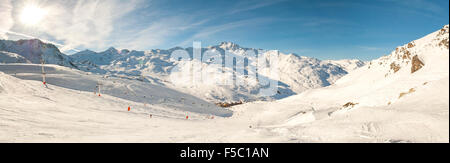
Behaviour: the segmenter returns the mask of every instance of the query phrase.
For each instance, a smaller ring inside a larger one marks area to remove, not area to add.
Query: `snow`
[[[114,75],[139,76],[150,76],[155,80],[172,88],[189,94],[193,94],[205,100],[218,102],[239,101],[249,101],[264,100],[269,101],[283,98],[300,93],[309,89],[328,86],[332,84],[341,77],[347,74],[347,67],[352,66],[352,70],[364,65],[363,62],[352,61],[349,65],[344,64],[338,65],[333,62],[323,61],[313,58],[299,56],[295,54],[274,54],[275,51],[249,48],[245,48],[231,42],[223,42],[219,45],[202,48],[203,55],[208,51],[218,53],[220,58],[233,57],[240,59],[246,57],[251,61],[256,62],[257,58],[246,55],[246,51],[253,51],[258,55],[267,58],[274,55],[278,55],[278,61],[280,78],[279,86],[280,94],[270,97],[258,98],[258,93],[261,86],[253,85],[247,87],[235,89],[234,87],[214,85],[199,85],[193,84],[180,86],[179,84],[170,82],[171,70],[176,66],[189,66],[193,64],[203,64],[196,61],[172,61],[169,56],[176,50],[185,50],[193,57],[193,48],[174,48],[167,50],[162,50],[158,49],[146,51],[139,51],[119,50],[111,48],[103,52],[98,53],[87,50],[70,56],[77,62],[81,64],[76,65],[82,70],[96,73]],[[202,65],[203,69],[217,70],[222,63],[207,62]],[[226,73],[216,81],[221,81],[232,75],[232,69],[225,69]],[[239,72],[237,78],[243,79],[245,75]],[[242,59],[242,63],[238,60],[238,64],[244,64]],[[190,83],[185,81],[183,83]]]
[[[383,142],[387,143],[408,142],[449,142],[449,58],[448,47],[440,43],[448,41],[448,25],[441,30],[419,39],[400,47],[389,55],[377,59],[339,79],[329,77],[297,84],[314,85],[321,82],[338,80],[329,86],[305,90],[293,96],[274,101],[257,101],[235,106],[229,110],[216,107],[202,95],[190,92],[201,88],[183,91],[166,83],[157,76],[140,82],[136,76],[120,76],[116,74],[95,74],[55,65],[46,65],[47,77],[49,88],[45,88],[40,81],[40,65],[30,64],[0,64],[0,142],[238,142],[291,142]],[[280,54],[281,61],[286,63],[293,62],[300,72],[324,77],[324,73],[331,74],[345,70],[333,64],[311,58]],[[134,61],[133,57],[147,57],[151,52],[135,53],[130,57],[125,56],[119,65]],[[410,71],[415,54],[424,63],[423,67],[414,72]],[[104,83],[104,93],[100,97],[92,92],[98,82]],[[226,48],[240,49],[237,45],[227,44]],[[218,89],[220,93],[228,92],[217,87],[205,89]],[[398,71],[392,69],[391,63],[398,65]],[[164,56],[153,55],[163,61]],[[402,56],[410,53],[410,58]],[[126,110],[131,105],[131,111]],[[214,119],[209,118],[214,114]]]
[[[50,84],[48,89],[44,88],[41,82],[30,80],[21,80],[0,72],[0,83],[2,89],[7,88],[0,93],[0,120],[1,118],[0,142],[118,142],[200,142],[204,141],[219,142],[224,142],[232,140],[242,140],[242,134],[252,137],[255,133],[241,129],[246,127],[239,127],[236,122],[228,121],[226,117],[217,116],[213,119],[208,119],[209,114],[188,112],[170,107],[163,104],[152,104],[145,108],[142,103],[138,103],[107,95],[99,97],[90,92],[76,90],[59,87]],[[222,129],[235,127],[240,129],[223,132]],[[128,112],[127,107],[131,105],[132,110]],[[187,114],[190,120],[184,119]],[[152,119],[148,116],[152,114]]]
[[[170,59],[170,55],[176,50],[184,50],[188,51],[189,55],[193,57],[193,48],[180,48],[178,47],[167,50],[156,49],[145,51],[126,50],[128,49],[119,50],[112,47],[103,52],[96,52],[88,50],[82,51],[70,56],[61,53],[57,47],[51,44],[45,43],[39,40],[22,40],[16,41],[4,40],[0,40],[0,51],[5,51],[1,55],[3,62],[14,63],[29,63],[40,64],[42,57],[47,64],[55,64],[101,75],[125,78],[137,78],[168,87],[187,94],[192,94],[204,100],[212,102],[261,101],[270,101],[280,99],[294,95],[310,89],[328,86],[349,72],[347,67],[352,67],[352,70],[363,65],[362,63],[356,64],[351,63],[347,64],[341,64],[337,62],[323,61],[313,58],[305,57],[301,57],[295,54],[274,54],[273,51],[249,48],[245,48],[231,42],[223,42],[219,45],[202,48],[203,55],[207,50],[218,52],[220,57],[229,57],[242,58],[246,57],[245,51],[253,51],[260,56],[264,56],[267,60],[270,56],[277,55],[278,57],[279,67],[278,71],[280,75],[278,90],[278,94],[268,97],[260,97],[259,92],[262,87],[256,83],[248,87],[242,86],[237,87],[220,85],[207,85],[209,86],[190,84],[192,85],[181,85],[174,83],[170,80],[171,70],[176,66],[182,65],[186,66],[196,62],[195,60],[191,61],[174,61]],[[221,63],[206,62],[203,66],[206,69],[217,70]],[[231,77],[232,73],[232,69],[227,69],[225,74],[217,80],[224,80]],[[243,79],[247,77],[242,73],[238,73],[237,79]],[[250,56],[249,60],[255,62],[258,58]],[[244,61],[238,61],[242,66]],[[14,59],[20,56],[19,60]],[[229,53],[225,54],[226,49]],[[11,56],[13,53],[18,55]]]
[[[3,63],[32,63],[25,58],[17,54],[13,53],[6,52],[0,51],[0,61]]]
[[[108,95],[123,99],[129,100],[134,102],[151,105],[159,105],[185,111],[202,113],[215,115],[218,116],[231,116],[231,112],[217,107],[212,103],[205,101],[194,96],[177,91],[161,85],[157,85],[137,80],[120,78],[89,74],[81,71],[75,70],[65,67],[54,65],[46,65],[45,68],[47,82],[53,85],[73,90],[88,92],[92,94],[96,91],[95,86],[99,83],[103,84],[101,90],[102,95]],[[42,81],[40,65],[26,64],[0,64],[0,71],[11,74],[15,74],[19,78],[29,80]]]
[[[441,35],[439,30],[421,39],[414,41],[415,46],[407,48],[411,54],[419,56],[425,65],[419,70],[413,73],[411,71],[411,61],[407,62],[397,56],[399,52],[395,50],[392,54],[373,61],[368,65],[354,71],[339,80],[333,85],[329,87],[309,90],[299,95],[270,103],[259,103],[236,107],[235,114],[245,114],[249,116],[258,113],[259,116],[253,116],[253,123],[260,123],[262,128],[267,132],[283,135],[308,142],[449,142],[449,136],[449,58],[448,47],[438,45],[443,40],[448,40],[448,29],[446,34]],[[395,61],[399,63],[402,68],[397,72],[393,72],[389,65]],[[357,104],[353,107],[342,107],[349,102]],[[406,92],[411,92],[402,96]]]
[[[343,60],[325,60],[324,62],[340,66],[342,68],[346,71],[350,73],[351,72],[361,67],[362,67],[368,63],[360,60],[354,59],[345,59]]]

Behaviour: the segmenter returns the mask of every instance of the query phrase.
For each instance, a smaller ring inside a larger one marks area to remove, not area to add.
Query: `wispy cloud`
[[[356,47],[362,50],[369,51],[374,51],[385,50],[383,48],[371,46],[358,46]]]
[[[29,38],[33,35],[43,40],[56,40],[61,43],[61,51],[68,51],[77,48],[86,48],[99,50],[111,46],[116,46],[120,48],[139,49],[144,51],[144,48],[153,47],[170,44],[175,45],[180,45],[171,41],[179,35],[184,34],[187,38],[181,45],[187,45],[187,43],[195,39],[202,39],[217,33],[252,24],[262,23],[263,18],[250,18],[246,20],[231,20],[218,23],[213,21],[228,16],[236,15],[242,12],[250,11],[280,3],[287,0],[260,0],[240,1],[233,6],[224,8],[225,12],[217,12],[217,8],[202,8],[188,14],[173,13],[159,8],[162,6],[150,6],[152,1],[148,0],[133,0],[129,1],[115,0],[68,0],[62,1],[40,0],[33,1],[33,3],[40,6],[49,12],[44,21],[34,28],[35,32],[32,34],[16,20],[21,9],[31,1],[25,0],[18,0],[13,3],[8,0],[1,0],[2,10],[0,10],[1,17],[6,19],[0,22],[2,31],[9,31],[14,34]],[[140,13],[132,13],[143,8],[148,11]],[[122,18],[131,13],[134,15],[129,19]],[[6,35],[0,33],[0,36],[5,37]],[[126,22],[132,24],[127,26]]]
[[[146,50],[156,48],[170,48],[174,46],[191,46],[192,41],[202,41],[208,44],[215,44],[211,41],[244,41],[254,45],[272,45],[279,41],[279,49],[289,49],[285,46],[295,46],[300,43],[314,46],[314,42],[324,42],[336,44],[341,40],[348,42],[366,37],[385,35],[393,36],[399,33],[397,23],[390,23],[388,15],[410,16],[415,19],[407,19],[395,20],[395,22],[425,22],[425,13],[436,19],[441,19],[448,9],[443,6],[441,1],[411,0],[407,1],[393,0],[359,1],[342,1],[326,0],[322,1],[306,0],[225,0],[216,1],[198,0],[187,1],[181,0],[65,0],[0,0],[0,38],[14,39],[13,35],[19,35],[26,38],[32,38],[37,37],[60,46],[62,51],[68,51],[74,48],[98,51],[111,47],[124,48],[136,50]],[[30,2],[37,4],[49,12],[45,19],[33,28],[27,28],[17,20],[23,7]],[[355,50],[370,53],[381,49],[377,47],[365,46],[358,47],[351,45]],[[373,29],[373,24],[377,24],[379,28],[389,29],[396,32],[391,33]],[[272,13],[270,9],[277,10]]]
[[[11,30],[11,29],[14,25],[14,21],[12,13],[13,9],[13,5],[10,0],[1,0],[0,7],[0,16],[2,19],[2,21],[0,21],[0,39],[9,39],[8,35],[9,36],[12,36],[30,39],[36,39],[39,38],[28,34],[16,32]],[[65,49],[69,49],[73,51],[78,51],[80,50],[70,48],[66,48],[66,46],[62,44],[52,41],[40,38],[40,40],[44,41],[44,42],[53,44],[64,50]]]
[[[0,0],[0,19],[1,17],[0,26],[0,39],[8,39],[7,34],[6,36],[6,31],[9,31],[12,26],[13,26],[14,22],[11,14],[12,10],[12,5],[10,0]]]
[[[227,21],[217,24],[214,20],[222,19],[223,17],[238,14],[242,12],[253,10],[272,5],[282,2],[287,0],[266,0],[262,1],[242,1],[231,8],[222,13],[218,12],[210,8],[200,9],[196,10],[192,13],[188,14],[180,14],[169,16],[166,15],[171,15],[170,13],[164,14],[167,11],[161,11],[155,15],[146,16],[150,19],[155,18],[152,23],[142,29],[131,29],[129,37],[119,39],[120,41],[116,40],[122,47],[138,49],[144,47],[155,47],[170,44],[174,46],[188,46],[193,41],[197,39],[204,39],[217,33],[229,30],[248,25],[257,25],[269,21],[270,18],[256,18],[232,21]],[[172,43],[172,38],[182,34],[190,35],[191,36],[180,43]],[[158,19],[155,17],[163,17],[160,15],[164,15],[165,19]],[[154,8],[154,10],[159,11],[158,9]]]
[[[134,10],[138,7],[141,0],[132,0],[128,1],[114,0],[73,0],[59,1],[37,0],[33,1],[21,0],[14,1],[14,3],[9,3],[9,0],[2,0],[0,14],[2,18],[0,28],[4,31],[8,31],[12,32],[16,35],[28,36],[35,35],[41,39],[56,40],[64,45],[60,50],[72,50],[77,47],[90,48],[100,48],[108,45],[105,41],[112,34],[117,23],[120,18]],[[17,20],[20,15],[20,10],[30,3],[36,5],[48,11],[44,21],[40,22],[37,26],[30,28],[26,27]],[[6,17],[6,21],[2,19]],[[30,34],[31,28],[33,32]],[[12,19],[7,19],[8,17]]]
[[[247,0],[245,1],[240,1],[240,3],[237,3],[235,8],[232,10],[227,13],[229,14],[235,14],[247,11],[249,11],[265,7],[284,2],[288,0]],[[243,6],[245,7],[242,7]]]
[[[10,31],[2,31],[6,34],[18,36],[30,39],[37,39],[37,37],[21,33]],[[63,47],[65,45],[61,44],[51,41],[43,39],[39,39],[42,41],[53,44],[57,46]]]
[[[142,29],[131,29],[128,36],[119,38],[116,41],[117,46],[122,46],[125,48],[137,49],[141,49],[144,47],[154,47],[159,46],[166,43],[172,36],[176,35],[182,31],[186,30],[193,27],[189,22],[181,17],[171,17],[169,18],[156,20],[152,23],[146,26]]]
[[[428,0],[406,0],[408,1],[402,0],[381,0],[384,1],[390,2],[395,4],[412,8],[419,10],[426,11],[434,13],[439,13],[443,11],[443,7],[436,4],[432,1]]]
[[[226,31],[246,26],[254,26],[273,21],[273,19],[268,17],[256,17],[252,18],[228,22],[207,26],[204,27],[198,30],[193,32],[194,34],[190,37],[186,39],[182,42],[177,45],[181,46],[186,46],[195,41],[200,39],[204,39],[212,36],[215,34]],[[231,9],[226,11],[221,14],[214,15],[200,22],[203,24],[211,20],[218,19],[228,16],[233,15],[237,15],[243,12],[251,11],[288,1],[289,0],[248,0],[244,1],[240,1],[234,5]],[[202,13],[205,14],[210,14],[208,13]]]
[[[132,11],[136,8],[139,1],[135,0],[127,2],[116,0],[81,0],[76,2],[72,5],[74,6],[62,4],[61,3],[51,6],[53,14],[49,19],[45,25],[43,30],[52,35],[55,39],[65,41],[66,46],[73,47],[82,46],[90,48],[97,48],[106,46],[104,41],[109,37],[114,30],[115,25],[122,16]]]
[[[212,36],[217,33],[222,32],[240,27],[254,25],[252,26],[263,24],[261,23],[266,23],[271,21],[271,19],[269,18],[256,18],[254,19],[237,21],[224,24],[221,24],[213,26],[209,26],[205,28],[204,28],[193,35],[189,38],[179,44],[179,45],[184,46],[188,45],[194,41],[198,40],[199,39],[204,39]]]

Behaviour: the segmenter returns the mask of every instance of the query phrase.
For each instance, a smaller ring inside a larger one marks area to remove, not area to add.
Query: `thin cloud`
[[[138,8],[139,4],[141,0],[122,1],[120,0],[78,0],[56,1],[37,0],[32,2],[49,12],[45,17],[45,21],[40,22],[37,26],[33,28],[34,32],[32,33],[39,33],[43,35],[36,35],[37,37],[44,36],[63,42],[64,46],[61,50],[72,50],[77,47],[92,48],[100,48],[108,46],[106,40],[113,34],[116,24],[120,23],[119,19]],[[11,13],[13,18],[17,18],[21,8],[31,1],[21,0],[23,1],[14,1],[12,8],[15,11],[10,11],[7,13]],[[20,34],[29,34],[30,32],[19,23],[15,23],[14,27],[5,31],[13,31]]]
[[[239,3],[237,8],[221,14],[212,14],[211,10],[203,9],[194,14],[188,15],[181,15],[161,10],[156,6],[151,6],[152,10],[140,16],[135,13],[133,18],[124,20],[124,16],[139,9],[147,4],[147,8],[150,1],[140,0],[125,1],[117,0],[76,0],[58,1],[38,0],[33,2],[38,4],[50,12],[45,21],[34,30],[46,35],[40,35],[36,34],[37,37],[42,36],[63,42],[59,45],[62,51],[73,51],[77,48],[101,49],[112,46],[135,49],[140,49],[170,44],[175,45],[171,40],[181,34],[189,35],[195,33],[182,44],[185,44],[190,40],[203,38],[224,31],[251,24],[260,23],[254,20],[246,20],[231,22],[225,22],[220,25],[205,25],[219,18],[229,14],[236,14],[242,12],[249,11],[276,4],[286,0],[280,0],[248,1]],[[4,31],[15,31],[16,35],[27,36],[27,30],[23,30],[18,24],[16,30],[5,29]],[[19,11],[22,5],[29,1],[23,0],[17,0],[15,6],[9,6]],[[3,10],[8,14],[18,14],[14,12]],[[138,22],[139,18],[153,21],[148,21]],[[138,24],[140,25],[128,25],[125,23]],[[151,24],[141,24],[149,22]]]
[[[167,39],[176,34],[183,29],[188,28],[184,24],[181,18],[173,17],[174,18],[162,19],[154,22],[143,29],[133,30],[132,34],[125,38],[119,39],[120,46],[125,46],[126,48],[139,49],[143,47],[148,47],[157,46],[161,45],[165,43]]]
[[[127,36],[117,36],[114,41],[116,45],[126,48],[145,50],[143,47],[147,47],[168,46],[168,44],[177,45],[170,41],[171,39],[178,36],[178,35],[186,32],[187,33],[198,28],[210,20],[209,18],[198,20],[191,19],[196,16],[180,15],[176,16],[166,17],[162,19],[155,20],[150,24],[142,28],[130,29],[127,30]]]
[[[237,6],[236,9],[230,11],[228,14],[235,14],[248,11],[254,10],[265,7],[277,4],[283,2],[288,1],[286,0],[265,0],[263,1],[242,1],[235,6]],[[241,6],[245,6],[246,7],[241,7]]]
[[[363,50],[370,51],[374,51],[385,50],[383,48],[370,46],[357,46],[358,48]]]
[[[197,39],[203,39],[213,35],[217,33],[233,29],[244,26],[255,25],[261,24],[262,23],[266,23],[271,21],[271,19],[265,18],[256,18],[254,19],[248,20],[244,20],[222,24],[214,26],[210,26],[203,29],[198,32],[192,36],[188,39],[179,44],[183,46],[186,45],[187,45],[193,41],[195,41]]]
[[[402,0],[383,0],[385,1],[394,3],[398,5],[404,6],[416,9],[417,10],[425,11],[435,13],[441,13],[443,10],[443,8],[429,0],[410,0],[406,1]]]
[[[0,19],[1,17],[0,26],[0,39],[8,39],[7,34],[6,36],[6,31],[9,31],[11,27],[12,27],[14,23],[11,12],[12,12],[12,5],[10,0],[0,0]]]

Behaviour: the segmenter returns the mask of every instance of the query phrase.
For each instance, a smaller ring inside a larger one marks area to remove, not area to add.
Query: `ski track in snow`
[[[232,108],[234,116],[222,118],[217,116],[213,119],[207,119],[208,114],[196,113],[189,112],[189,120],[184,119],[187,112],[163,103],[154,102],[147,105],[108,95],[111,91],[105,91],[101,98],[89,91],[82,91],[59,87],[51,84],[51,77],[49,89],[44,88],[39,81],[40,76],[29,73],[16,73],[19,78],[32,79],[34,75],[37,81],[29,80],[19,80],[17,88],[24,88],[25,94],[21,94],[21,89],[7,89],[6,93],[12,91],[19,96],[8,97],[0,96],[1,102],[0,111],[2,133],[0,137],[0,142],[141,142],[295,142],[387,142],[391,143],[404,142],[421,142],[414,140],[385,136],[384,126],[395,127],[396,123],[384,123],[368,120],[357,122],[359,118],[350,121],[352,113],[375,109],[361,107],[348,109],[344,109],[332,103],[322,104],[315,102],[308,102],[308,99],[299,99],[294,97],[274,102],[255,102],[242,105]],[[126,84],[125,91],[136,92],[133,84]],[[424,138],[430,140],[441,140],[430,135]],[[9,65],[0,65],[0,70],[5,71]],[[133,107],[131,113],[126,110],[127,106]],[[365,117],[365,113],[356,113],[361,117]],[[414,127],[418,123],[410,122]],[[114,79],[117,83],[122,79]],[[23,102],[23,98],[30,100]],[[291,102],[295,98],[297,102]],[[394,114],[393,110],[388,113]],[[405,124],[410,125],[406,122],[401,122]],[[59,73],[60,77],[65,77]],[[444,115],[449,113],[444,111]],[[332,132],[334,136],[329,136]],[[149,118],[150,113],[153,117]],[[404,128],[400,130],[409,130]]]
[[[308,90],[300,94],[276,101],[258,101],[235,106],[229,109],[222,109],[199,97],[178,91],[162,84],[145,83],[124,78],[102,76],[53,65],[46,65],[49,88],[45,88],[41,82],[40,65],[26,64],[0,64],[0,142],[194,142],[263,142],[372,142],[395,143],[422,142],[449,142],[449,60],[448,49],[442,42],[448,41],[448,25],[442,29],[411,43],[400,47],[390,55],[382,57],[361,68],[354,70],[329,87]],[[98,80],[104,84],[101,98],[92,92]],[[412,59],[415,55],[423,64],[421,68],[412,73]],[[350,64],[344,61],[339,64]],[[131,106],[131,111],[126,110]]]

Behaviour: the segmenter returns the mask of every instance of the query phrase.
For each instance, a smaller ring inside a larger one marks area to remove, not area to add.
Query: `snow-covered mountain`
[[[367,65],[356,70],[337,81],[334,86],[322,89],[341,93],[335,94],[335,98],[330,94],[327,99],[341,99],[347,102],[353,102],[368,106],[385,106],[400,101],[399,95],[404,92],[426,88],[428,84],[448,78],[449,70],[449,49],[448,45],[449,35],[449,29],[447,24],[440,30],[432,33],[422,38],[399,47],[389,55],[380,58],[369,62]],[[341,100],[339,103],[345,102]]]
[[[0,64],[0,137],[0,142],[204,142],[257,142],[261,143],[270,142],[385,142],[389,143],[408,142],[449,142],[449,25],[422,38],[399,47],[389,55],[379,58],[339,79],[329,87],[310,89],[296,95],[276,101],[263,101],[251,102],[225,109],[214,106],[211,102],[202,99],[192,93],[186,93],[157,84],[140,82],[140,81],[89,73],[57,65],[45,65],[48,75],[49,88],[44,87],[40,81],[41,77],[39,64]],[[92,93],[97,83],[102,83],[104,94],[100,96]],[[287,55],[279,58],[285,62],[302,58]],[[313,58],[307,66],[316,65],[315,69],[329,64],[311,64],[316,62]],[[263,57],[272,56],[274,52],[266,52]],[[121,60],[113,60],[117,63],[126,61],[126,56]],[[160,69],[161,75],[166,70]]]
[[[17,54],[8,52],[0,51],[0,62],[3,63],[31,63],[31,62],[22,56]]]
[[[448,24],[441,29],[422,38],[399,47],[389,55],[373,60],[369,64],[354,71],[340,79],[333,85],[329,87],[309,90],[297,95],[271,103],[261,102],[237,107],[234,113],[250,115],[259,113],[259,116],[254,116],[253,123],[258,123],[262,126],[271,125],[266,131],[275,134],[283,134],[289,137],[301,137],[308,142],[416,142],[448,142],[449,137],[449,27]]]
[[[64,54],[60,52],[58,48],[54,44],[45,43],[37,39],[31,40],[20,40],[16,41],[6,40],[0,40],[0,51],[7,52],[10,57],[12,52],[21,56],[18,62],[20,63],[25,62],[30,62],[36,64],[40,64],[42,58],[46,64],[55,64],[63,66],[72,67],[76,67],[74,63],[72,62],[71,58]],[[6,52],[1,55],[6,56]]]
[[[74,55],[70,56],[80,61],[83,61],[80,63],[85,64],[87,64],[94,67],[102,65],[108,65],[116,59],[122,56],[121,55],[121,54],[125,54],[129,52],[124,50],[123,52],[119,51],[116,49],[111,47],[107,50],[103,52],[98,53],[88,50],[83,51],[79,52]]]
[[[228,51],[227,55],[238,58],[246,57],[250,60],[256,61],[258,58],[245,56],[245,51],[254,51],[257,56],[270,57],[270,55],[278,55],[278,65],[280,77],[278,94],[272,97],[266,98],[261,98],[257,96],[260,87],[256,85],[245,88],[235,88],[215,85],[210,87],[203,85],[184,87],[173,85],[174,88],[211,100],[229,101],[250,100],[261,99],[259,100],[278,99],[299,93],[309,89],[323,87],[331,85],[338,79],[347,74],[348,65],[340,65],[327,61],[323,61],[313,58],[299,56],[295,54],[274,54],[270,51],[266,50],[249,48],[244,48],[234,43],[228,42],[224,42],[215,46],[210,46],[206,48],[202,48],[202,56],[207,51],[219,52],[221,58],[225,58],[225,51]],[[169,76],[172,69],[178,65],[187,65],[194,61],[172,61],[169,55],[176,50],[186,50],[192,58],[194,49],[177,47],[167,50],[158,49],[146,51],[141,51],[119,50],[111,48],[103,52],[98,53],[91,51],[85,51],[77,53],[71,56],[75,61],[83,64],[78,66],[81,70],[99,73],[104,73],[112,75],[117,75],[140,76],[151,77],[163,83],[169,81]],[[363,66],[363,62],[353,61],[352,69]],[[232,70],[225,69],[225,74],[231,74]],[[244,78],[244,74],[238,74],[237,78]],[[208,62],[203,67],[213,64]]]
[[[359,68],[367,64],[369,62],[365,62],[357,59],[345,59],[343,60],[325,60],[324,62],[332,64],[337,65],[344,69],[345,71],[350,72]]]
[[[245,52],[252,51],[258,56],[263,57],[267,59],[277,54],[278,62],[279,81],[277,94],[270,97],[261,97],[258,93],[262,86],[257,83],[252,85],[246,86],[234,87],[219,85],[185,85],[181,86],[170,82],[171,71],[175,66],[196,63],[196,61],[176,61],[171,59],[170,56],[175,50],[186,50],[192,58],[194,48],[182,48],[178,47],[166,50],[162,50],[158,49],[146,51],[124,50],[118,50],[114,48],[110,48],[103,52],[98,53],[93,51],[87,50],[68,56],[60,52],[56,46],[36,40],[22,40],[16,41],[0,40],[1,62],[8,63],[29,63],[40,64],[43,57],[46,64],[54,64],[74,68],[85,71],[106,75],[137,79],[159,84],[212,101],[246,101],[279,99],[303,92],[308,89],[324,87],[332,84],[338,79],[345,75],[351,70],[355,69],[364,65],[365,63],[357,60],[339,61],[322,61],[314,58],[299,56],[295,54],[285,54],[261,49],[245,48],[230,42],[224,42],[218,45],[202,48],[202,55],[208,51],[218,52],[219,57],[223,58],[227,57],[242,58],[246,57],[253,62],[257,61],[257,57],[250,57],[246,56]],[[207,62],[202,67],[216,69],[220,68],[221,64],[211,62]],[[223,79],[227,78],[233,75],[233,69],[224,69]],[[243,79],[249,77],[241,73],[236,73],[237,78]],[[240,60],[238,64],[244,65],[243,60]],[[258,74],[262,76],[266,74]]]

